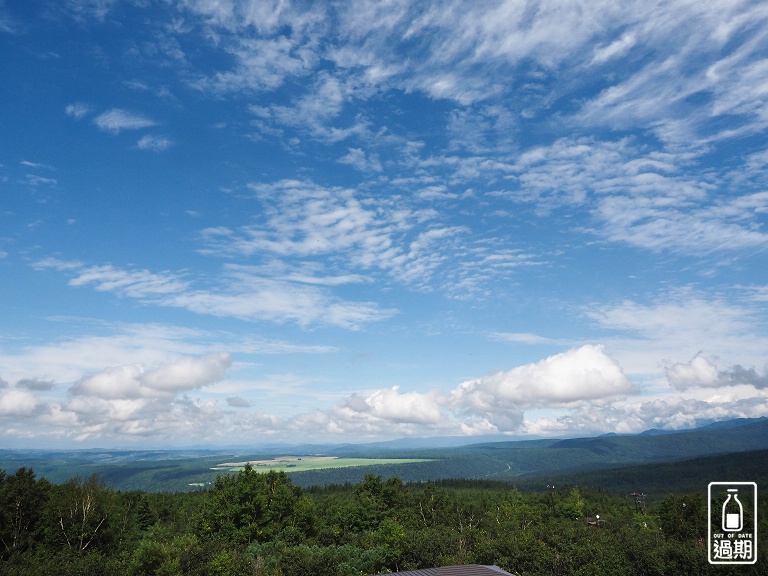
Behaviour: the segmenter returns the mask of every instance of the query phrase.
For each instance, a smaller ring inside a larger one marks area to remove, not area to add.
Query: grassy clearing
[[[431,461],[427,459],[359,458],[329,457],[304,456],[289,456],[275,458],[271,460],[257,460],[222,463],[211,469],[222,472],[236,472],[242,470],[246,464],[250,463],[254,470],[266,472],[272,470],[277,471],[292,472],[361,466],[368,466],[384,464],[402,464]]]

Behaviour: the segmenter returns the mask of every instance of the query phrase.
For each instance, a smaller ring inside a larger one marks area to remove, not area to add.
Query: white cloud
[[[605,46],[595,48],[592,64],[601,64],[612,59],[623,56],[636,44],[636,38],[634,34],[630,33],[625,33],[618,39]]]
[[[679,395],[653,399],[634,398],[625,402],[620,402],[604,406],[595,406],[587,403],[559,416],[536,418],[525,422],[524,429],[527,433],[546,436],[561,435],[590,435],[610,432],[630,434],[637,433],[653,428],[670,430],[690,428],[716,421],[738,418],[755,418],[767,416],[766,405],[768,398],[764,393],[726,396],[712,392],[710,398],[698,399]]]
[[[456,406],[470,410],[492,411],[497,407],[502,408],[506,406],[527,407],[539,405],[562,405],[582,400],[601,400],[624,396],[632,391],[632,386],[617,363],[604,353],[603,346],[585,345],[560,354],[551,356],[539,362],[518,367],[506,372],[502,371],[462,383],[451,395],[451,400]]]
[[[11,34],[15,34],[19,32],[17,29],[17,25],[8,13],[5,4],[4,0],[0,2],[0,32]]]
[[[527,344],[533,345],[542,344],[550,344],[556,342],[551,338],[531,333],[512,333],[504,332],[502,333],[494,333],[490,335],[491,339],[505,342]]]
[[[143,150],[160,151],[166,150],[173,145],[173,142],[169,139],[163,136],[153,135],[146,135],[138,140],[137,144],[138,148]]]
[[[310,87],[292,100],[289,105],[274,104],[267,107],[253,106],[249,109],[258,118],[253,123],[263,133],[270,134],[275,132],[275,127],[288,127],[308,133],[311,137],[329,144],[355,137],[373,140],[369,130],[368,122],[363,116],[358,116],[344,126],[335,125],[336,120],[341,114],[346,103],[351,100],[356,92],[355,87],[349,85],[346,80],[322,71]],[[368,168],[375,168],[378,160],[373,156],[368,159]]]
[[[716,366],[700,355],[696,355],[689,363],[676,363],[666,369],[667,378],[673,387],[682,390],[691,387],[718,387],[723,386],[724,382]]]
[[[239,397],[228,397],[226,400],[228,405],[232,407],[239,408],[250,408],[251,404],[246,399]]]
[[[383,168],[377,154],[373,153],[368,155],[362,148],[348,148],[348,153],[337,161],[340,163],[350,165],[362,172],[381,172]]]
[[[25,174],[25,181],[29,186],[36,187],[40,185],[55,186],[59,183],[56,179],[44,177],[32,174]]]
[[[737,304],[720,297],[716,297],[687,288],[663,293],[653,298],[650,303],[641,303],[629,300],[614,304],[592,306],[584,312],[584,316],[595,321],[602,328],[609,331],[601,340],[609,346],[613,354],[630,374],[645,375],[658,374],[663,368],[664,358],[669,365],[691,358],[702,352],[709,355],[716,354],[721,361],[728,365],[762,366],[765,362],[764,351],[768,345],[768,339],[761,335],[760,311],[747,304]],[[669,359],[671,353],[679,356]]]
[[[391,316],[395,311],[381,309],[375,303],[344,301],[333,297],[325,288],[279,280],[257,275],[239,267],[225,267],[223,277],[227,284],[222,291],[192,290],[155,300],[157,304],[182,308],[201,314],[240,318],[246,320],[268,320],[278,322],[295,322],[301,325],[320,323],[355,329],[364,324]]]
[[[100,114],[94,119],[94,123],[102,130],[117,134],[124,130],[133,130],[156,126],[157,122],[138,114],[117,108],[113,108]]]
[[[0,417],[28,417],[33,415],[40,405],[40,402],[34,394],[26,391],[11,388],[0,391]]]
[[[676,363],[666,369],[666,375],[669,382],[672,387],[679,390],[684,390],[692,388],[721,388],[727,386],[751,385],[757,388],[768,388],[768,370],[760,376],[755,368],[745,368],[739,364],[726,371],[720,371],[715,364],[699,353],[692,360],[686,363]]]
[[[33,393],[15,389],[3,390],[0,394],[0,416],[8,430],[15,422],[20,428],[10,434],[23,434],[29,425],[35,428],[34,437],[63,439],[108,441],[113,440],[125,441],[138,436],[173,442],[173,434],[181,434],[185,441],[212,439],[221,434],[220,427],[226,420],[214,401],[197,399],[193,400],[179,394],[186,394],[220,380],[231,365],[229,354],[216,353],[195,358],[177,358],[150,368],[137,364],[126,365],[103,369],[81,379],[70,387],[70,396],[64,402],[44,401]]]
[[[304,256],[338,252],[354,249],[361,254],[356,257],[365,264],[372,264],[391,249],[392,243],[391,235],[399,226],[406,226],[400,221],[412,215],[407,213],[387,214],[377,210],[366,208],[351,190],[335,188],[327,189],[309,182],[286,180],[270,185],[252,185],[266,209],[269,219],[262,225],[243,228],[242,233],[231,239],[226,236],[233,236],[229,230],[211,229],[203,231],[208,240],[225,239],[218,247],[222,249],[247,255],[263,250],[280,255],[293,255]]]
[[[238,318],[251,321],[266,320],[277,322],[294,322],[303,325],[320,323],[355,329],[364,324],[391,316],[396,311],[381,309],[373,302],[351,302],[336,298],[322,285],[339,283],[340,279],[320,279],[316,282],[304,282],[299,278],[276,279],[261,273],[256,269],[233,265],[225,265],[219,277],[219,285],[213,289],[196,289],[190,282],[171,272],[155,273],[145,270],[121,270],[110,265],[98,266],[87,266],[79,262],[67,262],[54,259],[46,259],[34,263],[37,269],[52,268],[76,275],[69,282],[69,286],[93,285],[96,290],[110,292],[160,306],[182,308],[200,314]],[[349,276],[344,281],[355,280],[355,276]]]
[[[222,331],[207,331],[162,324],[130,324],[104,325],[76,319],[52,319],[54,331],[58,326],[73,326],[72,330],[82,330],[83,334],[34,345],[28,343],[15,351],[7,346],[0,346],[0,366],[4,367],[1,376],[11,381],[30,380],[30,381],[67,383],[82,379],[84,375],[101,373],[105,366],[158,366],[174,362],[180,356],[198,357],[207,355],[212,350],[226,350],[230,353],[244,355],[327,354],[338,351],[334,346],[300,344],[252,335],[248,336]]]
[[[345,104],[379,91],[400,90],[471,105],[513,93],[527,115],[550,110],[553,100],[563,97],[563,86],[569,86],[586,105],[570,118],[578,124],[623,127],[628,123],[642,124],[676,145],[685,145],[715,118],[729,117],[738,123],[737,131],[759,130],[768,120],[760,105],[766,70],[758,64],[767,12],[760,3],[739,1],[710,4],[654,2],[617,4],[609,1],[544,2],[527,4],[511,0],[492,3],[442,2],[360,2],[338,5],[275,2],[184,0],[179,6],[193,23],[202,20],[206,38],[214,49],[225,52],[235,64],[202,73],[197,87],[222,94],[273,91],[290,79],[300,85],[309,78],[319,79],[288,106],[264,106],[277,122],[304,127],[326,138],[334,135],[329,122]],[[625,58],[622,67],[598,78],[590,67]],[[692,111],[685,99],[701,94],[710,95],[713,104]],[[328,88],[345,86],[330,98]],[[564,82],[555,84],[555,74],[564,77]]]
[[[721,2],[716,7],[687,3],[661,3],[654,7],[643,5],[637,21],[632,23],[630,31],[638,40],[636,49],[647,52],[654,46],[666,46],[665,51],[638,68],[630,67],[624,78],[602,92],[584,107],[579,119],[591,125],[608,125],[619,129],[632,125],[646,126],[663,140],[675,146],[699,146],[704,142],[762,130],[768,118],[761,110],[766,70],[758,65],[765,37],[763,24],[768,20],[768,12],[763,5],[750,2]],[[699,97],[705,99],[702,106],[689,106],[685,100]],[[724,130],[717,127],[716,121],[726,117],[730,120],[730,127]]]
[[[350,409],[361,412],[369,412],[374,416],[390,422],[401,423],[436,424],[441,420],[442,416],[434,394],[424,394],[415,392],[401,393],[399,385],[388,389],[378,390],[365,399],[365,407],[359,411],[359,402],[348,401],[347,405]]]
[[[127,271],[116,268],[111,265],[85,267],[80,269],[77,276],[69,281],[69,286],[81,286],[93,284],[95,290],[116,292],[122,295],[137,298],[155,297],[159,295],[179,293],[187,289],[189,284],[173,274],[166,272],[158,274],[145,270]],[[37,267],[43,267],[46,262],[38,262]]]
[[[88,105],[80,103],[74,103],[66,106],[65,111],[67,115],[79,120],[91,113],[91,109]]]
[[[84,18],[93,18],[99,21],[103,21],[116,2],[116,0],[67,0],[66,7],[70,12],[72,16],[79,19]]]
[[[17,381],[16,386],[18,388],[25,388],[31,391],[48,391],[54,389],[56,385],[55,382],[42,380],[35,378],[24,378]]]
[[[313,411],[299,414],[283,421],[279,428],[290,433],[318,439],[325,438],[379,438],[456,432],[455,422],[448,417],[442,415],[435,396],[412,392],[400,394],[396,386],[392,388],[376,391],[366,398],[354,395],[345,401],[330,409]]]
[[[180,0],[179,4],[191,12],[204,16],[210,24],[235,31],[252,27],[262,34],[269,34],[276,31],[285,24],[293,24],[295,32],[302,32],[318,18],[318,9],[281,0]]]
[[[241,38],[229,51],[237,60],[237,66],[233,71],[219,72],[198,82],[198,87],[205,90],[211,89],[219,93],[258,92],[277,89],[288,76],[303,75],[309,73],[314,56],[311,52],[299,49],[288,37],[271,38]]]
[[[700,176],[696,158],[690,155],[655,152],[633,145],[630,141],[602,142],[589,139],[562,139],[549,146],[535,148],[522,154],[516,162],[518,188],[496,194],[517,202],[531,202],[543,216],[566,205],[571,210],[582,208],[589,211],[597,221],[595,233],[613,242],[622,243],[654,251],[684,251],[689,254],[703,256],[716,252],[761,249],[768,240],[768,235],[759,224],[759,217],[766,204],[766,197],[762,192],[752,193],[743,182],[733,187],[703,170]]]
[[[514,249],[497,248],[493,243],[482,239],[467,243],[472,231],[466,227],[442,223],[442,216],[432,208],[413,207],[409,201],[400,197],[382,197],[349,189],[321,186],[309,181],[284,180],[271,184],[251,184],[262,207],[257,214],[258,222],[235,229],[223,227],[208,228],[201,233],[207,246],[203,253],[232,256],[268,255],[282,261],[284,266],[304,267],[322,257],[330,268],[342,271],[341,277],[373,279],[382,274],[413,288],[426,291],[440,290],[456,298],[481,295],[489,279],[507,276],[517,267],[537,264],[531,256]]]
[[[51,170],[53,169],[51,166],[39,163],[26,160],[21,160],[23,161],[18,162],[23,166],[30,168]]]
[[[231,365],[230,355],[223,353],[217,353],[198,358],[183,358],[150,370],[140,365],[128,365],[105,369],[96,374],[83,378],[69,389],[76,395],[92,396],[107,400],[130,399],[158,397],[171,397],[179,392],[197,389],[220,380]]]
[[[605,354],[602,347],[588,345],[543,359],[539,362],[523,365],[505,372],[498,372],[461,384],[451,391],[401,392],[400,386],[375,390],[364,396],[354,394],[331,409],[302,414],[295,418],[297,428],[310,427],[317,433],[323,432],[332,436],[361,435],[366,437],[403,435],[511,433],[523,431],[526,412],[543,407],[550,409],[559,407],[575,413],[584,406],[602,407],[627,397],[634,389],[616,362]]]
[[[232,394],[233,390],[253,392],[253,383],[214,382],[222,379],[231,362],[227,354],[172,359],[149,368],[136,363],[99,370],[72,385],[70,397],[61,403],[45,401],[28,392],[6,387],[0,391],[0,417],[10,424],[36,423],[35,435],[96,441],[143,439],[167,442],[169,438],[183,438],[180,444],[204,440],[210,443],[231,441],[231,438],[257,435],[288,439],[376,438],[406,436],[499,433],[528,433],[545,435],[590,434],[612,431],[630,433],[650,428],[686,428],[714,419],[765,416],[766,394],[754,386],[768,384],[768,377],[734,367],[728,389],[695,387],[696,395],[668,395],[650,399],[630,395],[634,391],[616,362],[604,353],[602,347],[589,345],[464,383],[450,391],[402,392],[400,385],[371,391],[364,396],[354,394],[329,409],[320,408],[276,417],[253,408],[255,402]],[[193,398],[188,395],[202,388],[223,395],[221,400]],[[266,383],[256,389],[273,397],[275,385]]]

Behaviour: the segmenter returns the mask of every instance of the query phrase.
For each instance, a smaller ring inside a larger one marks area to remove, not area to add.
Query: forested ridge
[[[139,490],[154,492],[188,491],[215,481],[221,462],[267,460],[276,456],[323,455],[327,456],[387,459],[422,459],[426,461],[403,464],[392,463],[288,472],[293,482],[303,487],[361,482],[368,472],[385,477],[395,476],[407,482],[456,478],[494,479],[515,483],[519,486],[541,484],[540,478],[563,478],[570,482],[630,491],[643,483],[648,491],[664,490],[672,480],[676,491],[692,491],[712,480],[729,476],[734,468],[748,478],[755,481],[768,477],[768,418],[732,420],[685,431],[650,431],[637,435],[495,442],[454,447],[403,448],[390,444],[281,447],[286,453],[212,450],[0,450],[0,469],[13,471],[23,466],[58,484],[76,476],[87,477],[95,474],[108,485],[124,491]],[[653,466],[662,463],[672,467],[665,470]],[[638,468],[625,474],[622,470],[630,466]],[[618,472],[602,473],[609,468],[619,468]],[[680,485],[679,478],[689,478],[689,482]],[[738,455],[757,454],[744,459]]]
[[[184,493],[153,493],[141,491],[116,491],[92,476],[54,485],[25,467],[8,474],[0,471],[0,574],[27,575],[242,575],[287,576],[367,574],[464,563],[493,564],[518,575],[615,574],[627,575],[766,574],[766,546],[758,546],[759,556],[755,566],[712,566],[707,563],[707,503],[703,493],[668,494],[643,508],[629,495],[565,483],[540,492],[522,491],[512,485],[494,481],[458,480],[404,484],[399,478],[369,474],[359,483],[301,489],[283,472],[259,473],[247,466],[242,472],[218,477],[208,490]],[[766,498],[759,497],[759,534],[768,534]]]

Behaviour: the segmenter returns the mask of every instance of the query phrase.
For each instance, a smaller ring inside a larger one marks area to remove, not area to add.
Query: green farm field
[[[238,462],[231,462],[223,463],[210,469],[222,472],[236,472],[243,469],[246,464],[250,464],[254,470],[267,472],[271,470],[289,472],[294,472],[363,466],[368,466],[386,464],[403,464],[432,461],[428,459],[367,458],[323,456],[287,456],[264,460],[253,460]]]

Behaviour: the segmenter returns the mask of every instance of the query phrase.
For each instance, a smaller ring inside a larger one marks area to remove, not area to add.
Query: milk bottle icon
[[[743,508],[741,503],[738,498],[738,489],[727,489],[728,496],[723,505],[722,510],[722,525],[723,531],[732,532],[738,532],[742,530],[743,526]]]

